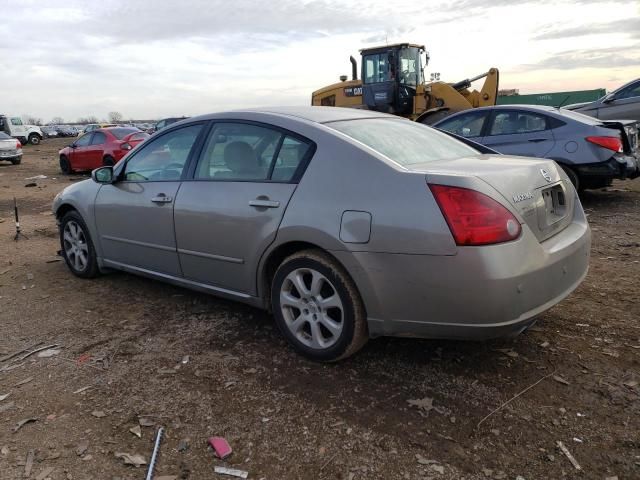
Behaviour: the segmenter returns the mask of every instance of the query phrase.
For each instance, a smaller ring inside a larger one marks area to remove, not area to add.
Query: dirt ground
[[[157,426],[166,428],[155,477],[188,479],[229,478],[212,472],[216,465],[248,470],[250,479],[455,479],[640,478],[640,181],[615,182],[614,188],[584,194],[583,202],[594,233],[590,275],[574,294],[542,316],[535,328],[514,339],[477,343],[384,338],[371,341],[359,355],[335,365],[314,364],[296,355],[286,345],[268,314],[247,307],[119,272],[88,281],[75,278],[55,254],[60,247],[50,205],[56,192],[85,176],[62,176],[57,165],[57,150],[69,141],[57,139],[26,147],[22,165],[0,164],[0,479],[141,479],[146,468],[126,465],[117,453],[138,454],[149,460]],[[205,441],[214,434],[226,437],[235,451],[226,462],[216,459]],[[13,196],[19,202],[22,230],[29,238],[14,242]],[[55,343],[60,351],[50,357],[27,353]],[[578,471],[556,445],[561,440],[582,468]],[[512,398],[511,402],[485,420],[486,416]],[[26,419],[36,419],[16,429],[17,423]],[[129,430],[140,426],[141,439]],[[46,179],[26,180],[41,173]]]

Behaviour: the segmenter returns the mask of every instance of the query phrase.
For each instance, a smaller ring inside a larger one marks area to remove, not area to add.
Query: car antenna
[[[571,94],[568,94],[563,101],[556,107],[558,110],[568,101],[571,96]]]

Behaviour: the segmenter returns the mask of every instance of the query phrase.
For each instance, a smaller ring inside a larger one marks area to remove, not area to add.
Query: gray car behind
[[[640,175],[640,164],[638,148],[638,130],[636,121],[604,121],[571,111],[544,106],[522,105],[504,105],[467,110],[450,116],[436,123],[434,127],[462,136],[504,154],[553,159],[558,162],[569,176],[577,189],[599,188],[609,185],[614,178],[634,178]]]
[[[633,119],[640,122],[640,78],[634,80],[611,92],[596,101],[592,102],[568,105],[563,108],[604,120],[629,119]]]

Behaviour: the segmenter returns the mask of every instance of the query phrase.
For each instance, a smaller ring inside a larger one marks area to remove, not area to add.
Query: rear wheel
[[[350,276],[332,257],[318,250],[306,250],[294,254],[285,259],[276,271],[272,285],[271,298],[274,316],[280,330],[296,351],[313,360],[320,361],[336,361],[347,357],[358,351],[369,340],[364,305]]]
[[[103,158],[103,166],[111,166],[115,165],[115,159],[112,157],[108,155]]]
[[[28,138],[28,142],[33,145],[37,145],[40,144],[41,140],[41,138],[39,135],[35,134],[31,134]]]
[[[60,224],[60,238],[62,250],[62,254],[68,267],[74,275],[83,278],[93,278],[99,274],[96,252],[91,239],[88,228],[80,215],[77,211],[71,210],[64,215]]]
[[[13,165],[17,165],[21,163],[21,157],[18,157],[13,159],[12,158],[11,162]]]
[[[73,172],[69,159],[66,156],[62,155],[59,160],[60,168],[63,174],[69,174]]]

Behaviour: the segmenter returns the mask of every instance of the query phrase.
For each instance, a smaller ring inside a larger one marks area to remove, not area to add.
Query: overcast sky
[[[601,88],[613,89],[640,75],[640,0],[613,1],[569,0],[463,0],[453,1],[355,0],[272,0],[268,2],[253,0],[103,0],[99,1],[53,0],[0,0],[0,113],[33,115],[47,121],[58,115],[69,121],[92,114],[105,119],[109,110],[123,112],[125,119],[191,115],[249,106],[309,104],[311,92],[350,73],[349,54],[359,58],[359,48],[400,41],[424,44],[432,57],[425,73],[440,72],[442,80],[453,82],[479,74],[491,67],[499,67],[501,88],[517,88],[526,93]]]

